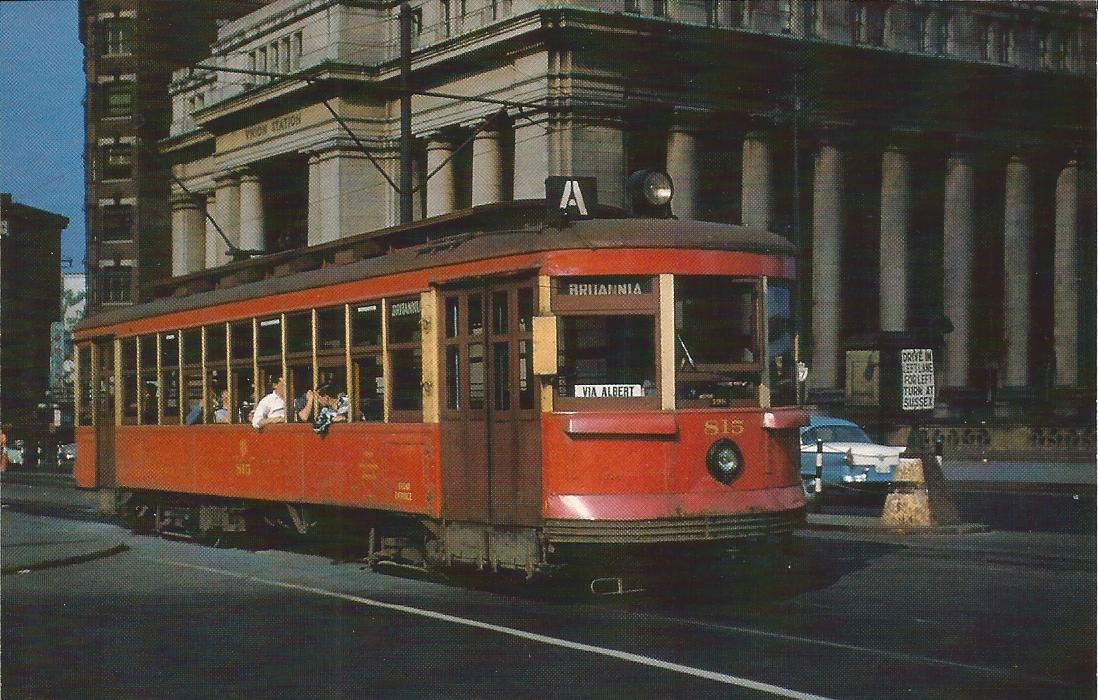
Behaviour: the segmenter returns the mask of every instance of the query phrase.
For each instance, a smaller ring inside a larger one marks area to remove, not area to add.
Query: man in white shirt
[[[280,377],[273,384],[271,393],[263,397],[255,408],[252,420],[253,427],[258,430],[264,426],[273,423],[286,423],[285,379]]]

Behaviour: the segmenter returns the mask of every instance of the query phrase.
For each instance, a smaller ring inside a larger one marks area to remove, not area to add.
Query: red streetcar
[[[112,494],[118,511],[137,527],[205,536],[282,526],[303,533],[329,525],[368,541],[370,561],[422,566],[468,565],[536,574],[573,561],[627,561],[722,552],[739,544],[787,539],[803,518],[805,502],[798,472],[797,429],[808,420],[796,403],[796,344],[792,320],[794,265],[792,245],[770,232],[714,223],[630,218],[604,207],[605,218],[550,224],[541,201],[485,206],[328,244],[232,264],[168,281],[155,301],[99,314],[78,326],[77,485]],[[322,385],[330,395],[346,395],[347,417],[320,434],[297,417],[298,397]],[[278,378],[284,378],[287,423],[253,428],[250,414]]]

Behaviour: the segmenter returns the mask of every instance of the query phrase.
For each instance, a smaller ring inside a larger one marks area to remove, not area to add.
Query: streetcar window
[[[312,353],[312,336],[311,313],[307,312],[288,315],[286,319],[286,355],[308,354]]]
[[[336,307],[332,308],[317,310],[317,352],[339,351],[345,347],[345,312],[344,307]]]
[[[122,424],[133,424],[137,422],[138,408],[137,347],[136,338],[130,337],[120,340],[121,366],[120,364],[121,380]]]
[[[421,373],[421,349],[417,347],[390,351],[392,391],[391,399],[393,411],[413,411],[418,412],[422,410]]]
[[[494,406],[496,410],[504,411],[510,409],[511,405],[509,356],[509,342],[496,342],[493,346],[493,362],[494,372],[493,376]]]
[[[277,357],[281,355],[281,322],[280,318],[272,318],[260,320],[258,326],[258,346],[257,351],[259,357]]]
[[[161,340],[161,363],[163,367],[177,367],[179,363],[178,346],[178,334],[174,333],[167,333],[162,335]]]
[[[79,394],[80,406],[78,419],[79,425],[91,425],[93,408],[91,345],[81,345],[77,351],[77,356],[79,379],[79,386],[77,390]]]
[[[480,342],[468,345],[469,357],[469,409],[484,409],[485,391],[484,346]]]
[[[493,334],[505,334],[508,329],[508,294],[506,290],[503,290],[492,293],[492,306]]]
[[[187,329],[182,332],[182,354],[184,365],[182,369],[181,390],[181,402],[185,424],[194,424],[203,422],[204,417],[203,398],[203,379],[201,369],[202,347],[201,333],[200,329]]]
[[[250,414],[257,400],[253,364],[253,327],[251,319],[229,324],[231,366],[228,379],[229,396],[228,401],[228,422],[237,423],[250,423]]]
[[[757,405],[760,376],[758,345],[758,281],[715,276],[680,276],[675,278],[674,328],[675,332],[676,402],[679,407],[725,407],[737,405]]]
[[[585,399],[599,398],[610,399],[656,397],[655,318],[648,315],[593,315],[589,316],[561,316],[559,325],[558,396]]]
[[[177,333],[166,333],[161,336],[161,374],[163,405],[163,423],[178,423],[180,415],[179,390],[179,339]]]
[[[389,344],[419,343],[420,337],[420,300],[415,298],[391,302],[389,309]]]
[[[307,390],[314,389],[312,375],[312,362],[305,363],[299,362],[287,364],[287,380],[286,393],[288,406],[293,406],[293,410],[286,413],[289,421],[295,422],[299,420],[297,413],[305,406]]]
[[[375,302],[352,305],[352,345],[356,347],[369,346],[380,346],[381,342],[382,329],[380,303]]]
[[[250,363],[246,366],[234,366],[231,372],[230,400],[231,404],[231,423],[250,423],[250,416],[256,402],[255,389],[253,370]]]
[[[206,327],[206,341],[205,352],[206,364],[208,368],[219,365],[224,366],[227,358],[226,351],[226,330],[224,324],[214,324]]]
[[[460,379],[461,369],[460,346],[456,345],[451,345],[446,348],[446,386],[447,390],[446,399],[446,407],[451,410],[459,410],[461,406],[461,387]]]
[[[354,375],[352,390],[352,400],[355,406],[354,416],[356,420],[372,422],[381,422],[384,418],[384,380],[380,358],[376,356],[369,356],[356,359],[353,363]]]
[[[397,416],[398,420],[421,420],[422,400],[422,350],[420,344],[420,301],[418,297],[395,300],[389,303],[388,349],[390,358],[391,406],[393,411],[410,413],[409,415]],[[410,412],[415,412],[420,415],[413,417]]]
[[[445,301],[445,337],[450,338],[457,337],[460,333],[459,311],[460,303],[460,297],[448,297]]]
[[[790,405],[796,403],[796,369],[794,365],[793,346],[792,296],[789,284],[768,280],[767,293],[768,362],[771,397],[771,405]]]
[[[231,356],[233,360],[245,360],[251,363],[253,356],[253,331],[251,321],[244,321],[231,324]]]
[[[534,385],[532,379],[532,365],[531,340],[519,340],[519,409],[534,409]],[[520,289],[520,317],[521,315],[521,293]]]
[[[147,335],[139,337],[139,360],[140,364],[139,391],[139,417],[142,424],[150,425],[158,423],[157,392],[157,366],[156,335]]]
[[[533,298],[533,287],[522,287],[517,290],[518,321],[519,331],[524,333],[532,331],[532,320],[534,307]]]
[[[468,299],[468,334],[476,336],[483,334],[483,311],[482,300],[480,296],[470,296]]]

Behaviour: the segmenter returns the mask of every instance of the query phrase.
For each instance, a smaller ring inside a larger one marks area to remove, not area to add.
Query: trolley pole
[[[400,99],[400,189],[399,194],[400,224],[411,224],[413,208],[412,173],[411,93],[411,8],[407,2],[401,2],[399,15],[400,43],[400,54],[399,67],[401,92]]]
[[[814,505],[816,512],[820,512],[822,505],[822,482],[823,460],[823,440],[817,437],[816,446],[816,456],[815,471],[814,490],[815,496],[814,501]]]

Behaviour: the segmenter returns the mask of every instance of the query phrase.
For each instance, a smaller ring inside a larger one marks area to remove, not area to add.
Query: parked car
[[[904,446],[891,446],[875,443],[857,424],[847,420],[828,416],[811,416],[809,425],[800,428],[801,452],[801,474],[806,496],[811,500],[815,495],[814,483],[816,472],[817,439],[823,440],[822,490],[847,492],[884,491],[889,487],[899,462],[899,456],[904,450]]]

